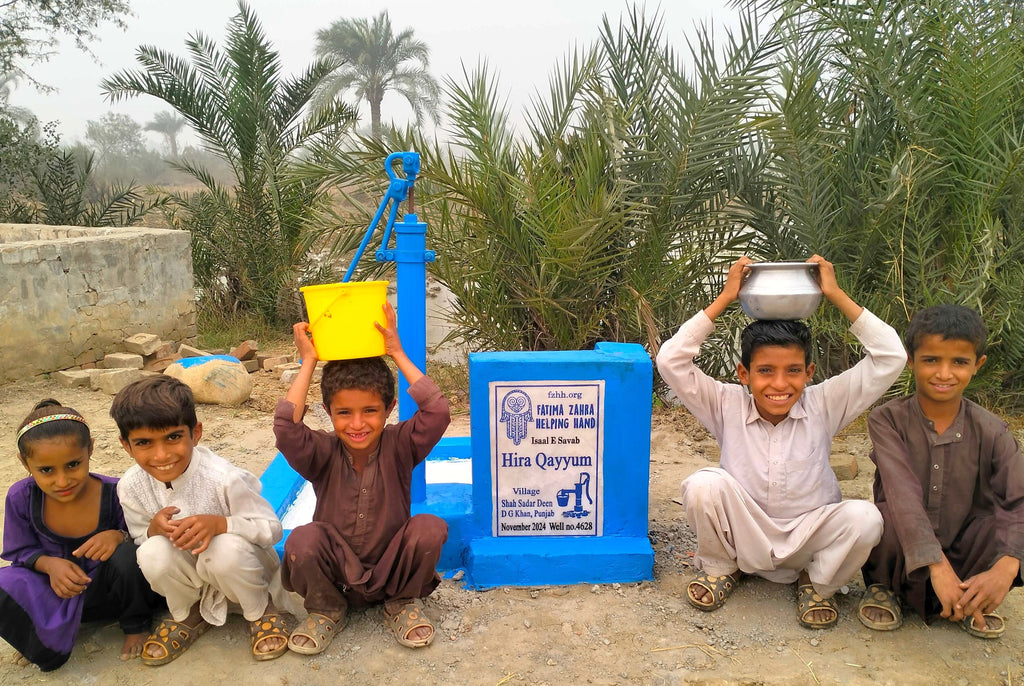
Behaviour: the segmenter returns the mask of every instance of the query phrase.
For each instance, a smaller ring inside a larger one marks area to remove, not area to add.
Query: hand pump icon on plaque
[[[561,516],[569,518],[583,518],[590,514],[589,510],[584,510],[582,501],[584,493],[590,505],[594,502],[590,492],[590,472],[582,472],[577,483],[573,487],[559,490],[556,495],[556,499],[559,507],[568,507],[570,495],[575,497],[575,502],[572,510],[564,510]]]

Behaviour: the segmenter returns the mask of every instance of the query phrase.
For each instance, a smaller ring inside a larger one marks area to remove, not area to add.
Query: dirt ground
[[[116,625],[85,625],[68,664],[48,674],[10,664],[11,648],[0,641],[0,685],[33,683],[204,686],[225,682],[295,686],[310,684],[451,684],[456,685],[671,684],[894,684],[1024,684],[1024,592],[1011,593],[1001,609],[1009,624],[1001,641],[979,641],[945,621],[928,626],[911,613],[900,630],[891,634],[868,631],[852,614],[864,588],[858,577],[840,599],[841,620],[833,630],[811,631],[797,625],[793,587],[747,578],[720,611],[702,614],[685,601],[685,584],[692,575],[693,539],[675,502],[679,482],[694,470],[717,461],[717,446],[690,416],[679,410],[658,410],[653,421],[650,493],[650,536],[656,552],[654,580],[637,583],[548,587],[505,587],[482,592],[463,589],[459,582],[447,578],[426,603],[438,627],[438,637],[430,648],[414,651],[398,646],[385,629],[379,609],[353,613],[345,630],[323,655],[309,658],[290,653],[275,661],[257,663],[249,655],[248,624],[236,616],[203,636],[183,659],[156,669],[117,660],[122,637]],[[79,410],[91,423],[96,442],[92,471],[120,475],[130,464],[108,415],[110,397],[100,392],[64,388],[51,381],[28,381],[0,386],[0,444],[7,456],[0,464],[0,482],[6,487],[26,475],[15,453],[15,427],[38,400],[51,396]],[[204,442],[220,454],[259,475],[274,456],[270,411],[285,388],[269,374],[259,373],[254,398],[241,408],[200,406]],[[857,455],[861,474],[854,480],[841,482],[845,497],[870,497],[871,466],[866,456],[868,443],[861,420],[836,440],[834,451]],[[468,413],[456,413],[450,435],[469,434]]]

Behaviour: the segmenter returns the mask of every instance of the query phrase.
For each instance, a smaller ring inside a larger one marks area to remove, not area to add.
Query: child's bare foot
[[[143,663],[150,666],[159,666],[175,660],[187,650],[197,638],[209,628],[209,624],[203,619],[199,611],[199,603],[192,607],[187,618],[181,622],[177,622],[170,618],[162,620],[155,631],[145,640],[142,652],[140,656]]]
[[[865,626],[873,630],[886,631],[897,629],[902,625],[902,612],[899,600],[894,592],[883,585],[875,582],[867,587],[858,608],[858,617]]]
[[[26,657],[19,652],[15,651],[10,659],[12,664],[17,666],[24,667],[29,666],[31,663]]]
[[[870,621],[876,623],[888,623],[892,622],[896,619],[890,610],[869,606],[860,610],[861,614]]]
[[[138,633],[136,634],[126,634],[121,648],[120,657],[120,661],[127,661],[139,657],[142,653],[145,642],[148,637],[148,633]]]

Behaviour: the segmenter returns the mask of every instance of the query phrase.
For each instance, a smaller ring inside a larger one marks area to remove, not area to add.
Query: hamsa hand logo
[[[514,445],[519,445],[526,436],[528,424],[533,420],[531,402],[529,396],[521,390],[513,390],[506,394],[502,401],[502,410],[499,422],[506,423],[506,434],[509,440],[513,441]]]

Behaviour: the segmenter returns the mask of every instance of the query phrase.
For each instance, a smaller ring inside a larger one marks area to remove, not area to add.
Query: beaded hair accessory
[[[33,428],[40,425],[51,421],[60,420],[72,420],[81,422],[87,424],[83,417],[73,414],[64,413],[51,415],[38,418],[30,422],[20,429],[16,437],[16,441],[20,441],[23,435]]]

